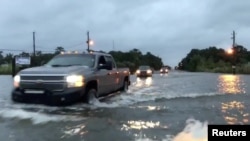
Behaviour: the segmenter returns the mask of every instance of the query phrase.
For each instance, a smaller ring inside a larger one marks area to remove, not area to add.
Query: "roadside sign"
[[[31,60],[30,57],[20,57],[18,55],[15,59],[15,63],[21,65],[30,65],[31,64]]]

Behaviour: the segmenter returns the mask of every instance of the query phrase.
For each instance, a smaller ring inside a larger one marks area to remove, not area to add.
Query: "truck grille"
[[[64,80],[64,76],[21,76],[21,80],[45,80],[43,81],[50,80],[60,81]]]
[[[141,71],[141,75],[147,75],[147,71]]]
[[[38,83],[26,82],[21,82],[20,85],[21,88],[24,89],[39,89],[43,90],[56,91],[63,91],[64,87],[65,84],[63,83],[40,83],[42,84]]]
[[[21,87],[23,89],[39,89],[53,91],[63,91],[65,86],[66,86],[66,82],[64,80],[64,76],[21,76],[20,88]]]

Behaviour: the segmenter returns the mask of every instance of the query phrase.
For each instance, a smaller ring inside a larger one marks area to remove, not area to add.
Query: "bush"
[[[12,66],[10,65],[6,66],[0,66],[0,74],[12,74]]]
[[[238,73],[246,74],[250,74],[250,66],[249,65],[245,65],[243,66],[242,66],[237,69],[238,71]]]

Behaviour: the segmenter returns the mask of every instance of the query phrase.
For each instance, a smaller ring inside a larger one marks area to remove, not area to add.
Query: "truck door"
[[[115,63],[114,62],[113,58],[110,56],[105,56],[105,59],[108,61],[112,62],[112,70],[110,70],[110,79],[111,79],[110,83],[112,91],[116,91],[119,87],[120,82],[120,78],[119,75],[120,77],[119,71],[118,71]]]
[[[97,70],[97,77],[99,81],[98,86],[99,86],[98,89],[100,95],[107,94],[105,93],[110,93],[112,90],[112,79],[111,75],[110,70],[104,69],[101,69]],[[100,56],[98,59],[98,64],[96,65],[102,65],[106,63],[106,60],[104,56]]]

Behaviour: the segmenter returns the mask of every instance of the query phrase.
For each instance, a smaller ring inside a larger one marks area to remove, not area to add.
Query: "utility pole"
[[[33,32],[33,56],[35,57],[36,56],[35,45],[35,32]]]
[[[233,74],[236,74],[236,52],[237,54],[235,47],[236,47],[235,42],[235,31],[233,31],[232,36],[233,37],[231,37],[233,41],[233,46],[232,44],[233,48],[233,62],[232,66]]]
[[[232,36],[233,43],[233,47],[235,47],[235,31],[233,31]]]
[[[113,41],[113,52],[115,50],[114,39]]]
[[[88,49],[87,47],[88,54],[90,51],[89,46],[90,42],[89,44],[90,41],[89,36],[89,31],[87,31],[87,45]]]

